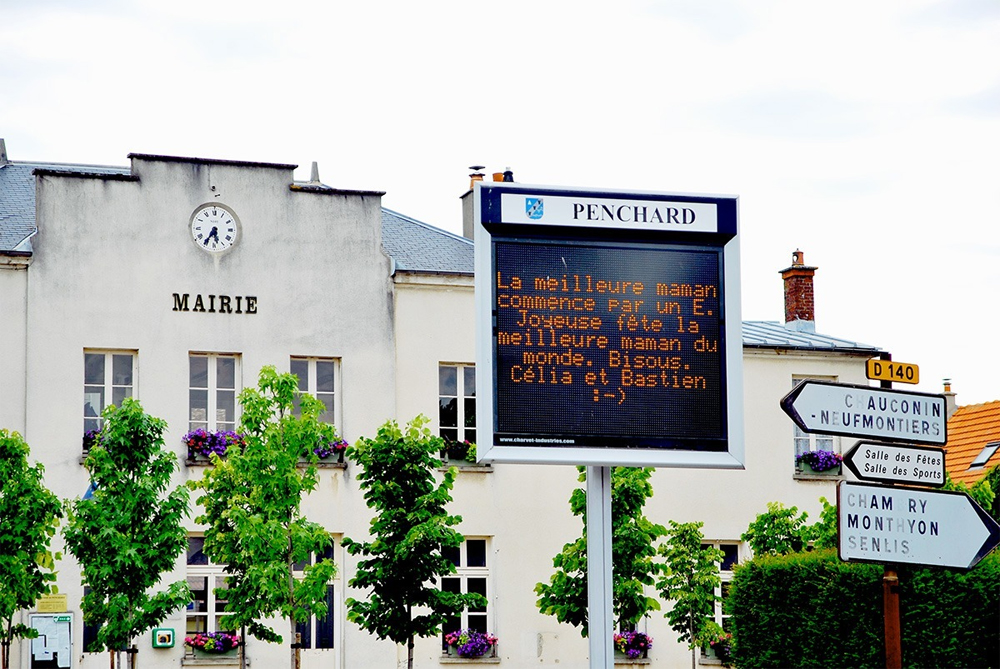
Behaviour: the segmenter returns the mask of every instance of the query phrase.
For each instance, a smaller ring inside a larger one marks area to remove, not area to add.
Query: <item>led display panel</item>
[[[474,188],[477,339],[477,451],[480,461],[566,464],[743,468],[742,360],[736,197],[617,191],[594,191],[504,183],[479,183]]]
[[[725,332],[719,249],[664,245],[564,242],[495,241],[495,439],[497,444],[608,447],[690,447],[725,449]]]

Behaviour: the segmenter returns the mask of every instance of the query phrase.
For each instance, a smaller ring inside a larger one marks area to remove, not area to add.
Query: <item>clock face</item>
[[[239,234],[239,224],[234,212],[226,206],[218,204],[208,204],[198,208],[194,213],[191,220],[191,232],[194,242],[205,251],[212,253],[220,253],[228,250],[237,242]]]

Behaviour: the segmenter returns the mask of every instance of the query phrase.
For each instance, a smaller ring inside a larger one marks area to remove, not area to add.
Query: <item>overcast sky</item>
[[[817,331],[884,348],[897,360],[920,365],[921,391],[940,392],[948,376],[961,404],[1000,400],[1000,1],[854,0],[835,2],[736,0],[325,1],[259,2],[219,0],[0,0],[0,131],[11,159],[125,165],[130,152],[299,164],[297,179],[308,180],[311,161],[318,161],[322,182],[338,187],[386,191],[384,206],[448,230],[461,231],[459,197],[468,186],[468,165],[485,164],[489,173],[511,167],[519,183],[724,194],[740,196],[743,319],[782,320],[781,270],[798,248],[816,272]]]

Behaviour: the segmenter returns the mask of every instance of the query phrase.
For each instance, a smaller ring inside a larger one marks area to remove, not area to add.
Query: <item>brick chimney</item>
[[[785,327],[796,331],[815,332],[815,319],[813,277],[817,268],[804,265],[804,253],[798,249],[793,254],[792,266],[780,271],[784,284]]]

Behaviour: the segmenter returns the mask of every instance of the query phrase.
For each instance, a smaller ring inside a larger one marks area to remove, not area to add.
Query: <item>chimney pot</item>
[[[785,326],[790,329],[798,331],[815,332],[815,308],[813,286],[813,277],[817,268],[804,265],[804,253],[797,249],[792,256],[792,265],[780,271],[784,284]]]
[[[469,167],[469,169],[474,171],[470,175],[470,183],[469,188],[470,192],[473,189],[476,182],[480,182],[484,180],[485,174],[480,171],[486,167],[481,165],[474,165]]]

